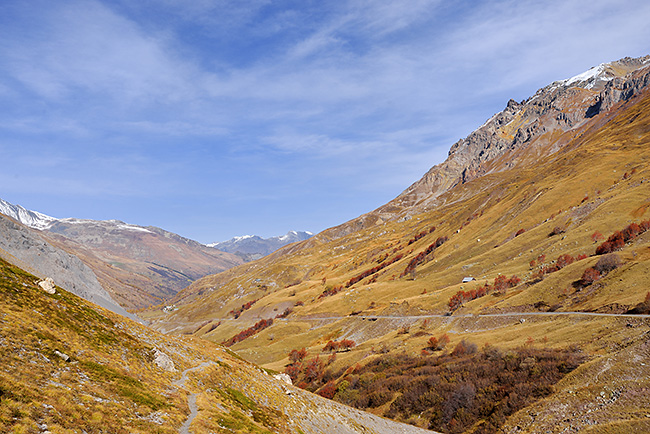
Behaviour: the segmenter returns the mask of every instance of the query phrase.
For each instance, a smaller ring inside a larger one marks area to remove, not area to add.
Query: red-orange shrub
[[[590,285],[600,278],[600,272],[594,268],[590,267],[585,270],[580,280],[579,281],[579,285],[583,287],[589,286]]]

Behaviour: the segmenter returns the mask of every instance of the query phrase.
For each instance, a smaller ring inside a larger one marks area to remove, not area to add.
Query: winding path
[[[190,434],[189,427],[198,414],[198,408],[196,404],[198,393],[192,393],[188,395],[188,404],[190,411],[188,418],[185,422],[179,429],[179,434]],[[182,373],[181,378],[172,383],[174,386],[180,389],[185,387],[185,384],[188,379],[188,373],[201,370],[214,364],[214,362],[208,361],[209,362],[204,362],[195,367],[186,369]]]

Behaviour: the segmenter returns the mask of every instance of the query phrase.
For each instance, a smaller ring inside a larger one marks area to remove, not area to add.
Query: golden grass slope
[[[95,306],[59,288],[52,296],[37,286],[35,277],[0,259],[0,433],[184,433],[305,433],[419,433],[417,429],[356,411],[302,391],[273,378],[269,373],[221,348],[193,338],[178,338],[161,335],[143,326]],[[159,353],[165,353],[173,362],[173,367],[155,362]]]
[[[526,421],[523,411],[506,424],[513,430],[518,423],[525,432],[539,432],[540,427],[570,427],[578,413],[591,409],[599,417],[581,419],[580,426],[601,426],[592,432],[645,432],[650,411],[646,349],[649,321],[643,317],[564,315],[560,312],[595,312],[621,314],[643,301],[650,288],[650,232],[644,233],[616,253],[624,264],[586,289],[575,286],[585,269],[596,264],[594,234],[599,231],[605,237],[629,224],[650,218],[650,93],[646,91],[552,140],[563,142],[556,152],[544,156],[533,145],[513,155],[505,154],[489,164],[504,165],[516,157],[520,163],[457,186],[438,197],[436,208],[400,221],[381,222],[339,238],[328,237],[326,232],[260,260],[196,282],[173,299],[174,309],[151,311],[146,315],[162,330],[196,334],[210,341],[222,342],[263,318],[273,318],[290,306],[294,310],[286,319],[276,319],[272,326],[231,347],[247,359],[281,371],[288,362],[287,354],[291,349],[305,347],[311,356],[318,355],[328,339],[349,338],[358,344],[352,351],[340,354],[331,369],[349,366],[392,352],[420,353],[429,337],[448,333],[452,347],[463,339],[508,348],[531,344],[558,347],[577,344],[593,360],[558,384],[556,393],[536,406],[536,414],[565,415],[564,419],[549,416]],[[502,294],[487,296],[468,302],[451,316],[446,316],[448,299],[460,290],[468,291],[493,280],[499,275],[517,275],[523,282]],[[563,254],[588,256],[538,280],[535,276],[540,264],[550,265]],[[411,273],[403,275],[408,263],[441,235],[450,238]],[[347,288],[347,281],[399,255],[403,257]],[[258,300],[236,320],[229,312],[254,299]],[[617,389],[616,404],[594,407],[604,395],[609,399]],[[219,326],[196,329],[208,320]],[[593,379],[588,385],[577,380],[585,376]],[[469,275],[477,281],[461,283]],[[421,232],[426,235],[409,244]],[[327,290],[335,295],[319,297]]]

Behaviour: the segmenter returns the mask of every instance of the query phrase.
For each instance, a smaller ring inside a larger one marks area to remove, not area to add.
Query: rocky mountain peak
[[[554,133],[562,133],[577,128],[593,117],[611,108],[617,103],[630,99],[648,85],[650,80],[650,55],[635,59],[627,58],[595,67],[584,73],[568,79],[555,82],[541,89],[532,97],[520,103],[510,99],[504,110],[496,114],[468,136],[451,146],[447,160],[429,170],[424,176],[387,205],[374,211],[382,215],[382,219],[399,217],[401,210],[416,206],[422,211],[432,206],[438,197],[455,186],[492,172],[504,170],[525,160],[522,156],[523,150],[533,146],[540,154],[550,154],[559,150],[557,141],[552,146],[546,138]],[[501,164],[494,162],[506,153],[510,155],[509,161]],[[387,211],[395,216],[386,215]]]
[[[0,198],[0,213],[8,216],[20,222],[25,225],[34,229],[43,230],[48,228],[59,219],[34,211],[28,210],[21,206],[12,204]]]

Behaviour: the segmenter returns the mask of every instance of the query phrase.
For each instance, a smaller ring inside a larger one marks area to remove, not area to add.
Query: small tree
[[[448,343],[449,343],[450,339],[447,334],[443,334],[438,340],[438,344],[437,348],[441,350],[445,348]]]
[[[585,287],[590,285],[600,278],[600,272],[594,268],[590,267],[585,270],[579,282],[580,287]]]
[[[302,349],[298,350],[295,349],[291,350],[289,354],[288,354],[290,362],[294,364],[298,362],[302,362],[307,355],[307,350],[303,347]]]
[[[356,345],[354,341],[348,339],[344,339],[340,341],[340,348],[345,351],[347,351],[354,347]]]
[[[621,262],[620,258],[615,254],[609,254],[605,256],[602,256],[597,262],[594,267],[599,273],[604,274],[608,273],[608,272],[612,271],[620,266]]]

